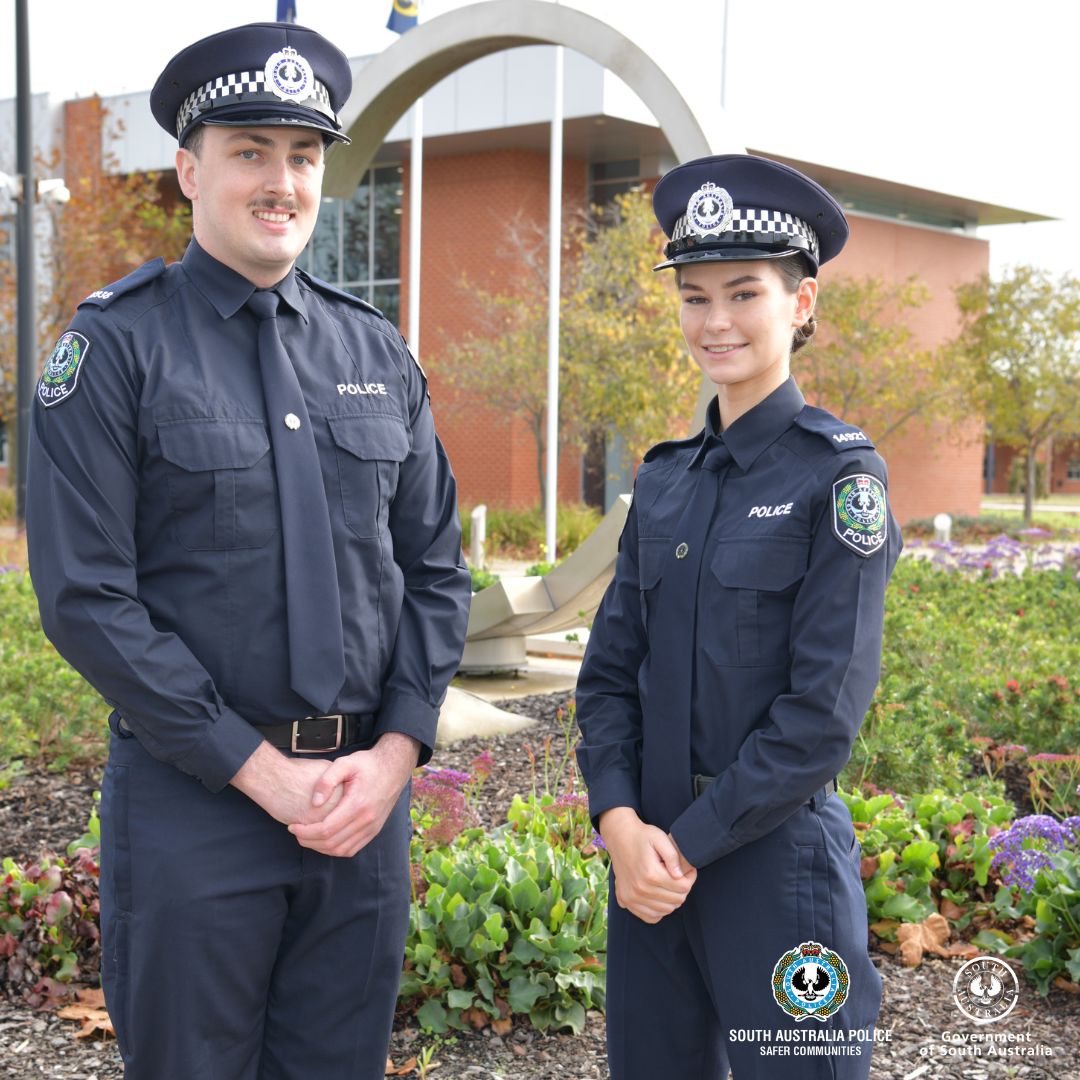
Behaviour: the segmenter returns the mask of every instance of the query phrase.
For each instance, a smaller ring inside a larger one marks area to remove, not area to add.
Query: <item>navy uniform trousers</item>
[[[859,873],[860,851],[846,806],[835,796],[822,800],[820,794],[771,833],[702,868],[684,906],[651,926],[618,906],[611,882],[607,986],[608,1053],[613,1080],[658,1080],[663,1077],[726,1080],[729,1067],[737,1080],[866,1080],[870,1068],[873,1026],[881,1004],[881,978],[867,955],[867,907]],[[796,1023],[774,1001],[770,977],[774,964],[793,946],[812,939],[839,953],[849,968],[851,987],[847,1002],[825,1023],[812,1018]],[[801,1041],[837,1027],[845,1033],[844,1043]],[[799,1042],[782,1043],[780,1033],[791,1031]],[[820,1057],[816,1047],[845,1048]],[[870,1036],[849,1043],[848,1031]]]
[[[409,788],[405,790],[380,834],[352,859],[331,857],[300,847],[295,838],[246,796],[230,787],[214,795],[195,779],[151,757],[133,736],[113,731],[102,791],[101,914],[103,933],[102,979],[129,1080],[374,1080],[383,1076],[407,929],[409,897]]]

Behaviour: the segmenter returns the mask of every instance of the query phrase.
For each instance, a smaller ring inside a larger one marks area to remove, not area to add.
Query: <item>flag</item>
[[[296,4],[295,0],[278,0],[277,5],[277,22],[295,23],[296,19]]]
[[[402,34],[416,26],[418,19],[418,0],[392,0],[392,8],[387,24],[387,28],[395,33]]]

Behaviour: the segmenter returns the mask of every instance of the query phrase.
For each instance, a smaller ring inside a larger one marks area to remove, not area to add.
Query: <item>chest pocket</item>
[[[277,501],[268,433],[262,420],[201,418],[158,422],[157,429],[163,458],[170,464],[167,479],[178,541],[188,550],[227,550],[265,546],[278,529]]]
[[[702,595],[709,608],[703,619],[699,613],[699,629],[706,653],[718,664],[741,666],[780,666],[790,663],[790,628],[794,601],[808,564],[809,540],[756,539],[752,541],[720,541],[711,557],[708,579],[704,581]]]
[[[401,417],[390,414],[332,416],[328,420],[336,447],[339,482],[345,522],[356,535],[364,538],[377,536],[386,529],[389,509],[396,492],[400,465],[410,451],[409,437]]]

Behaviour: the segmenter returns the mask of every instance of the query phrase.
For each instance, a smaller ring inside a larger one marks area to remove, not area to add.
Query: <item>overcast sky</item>
[[[1071,0],[903,0],[729,0],[726,104],[750,143],[784,155],[1061,218],[1062,222],[986,229],[994,267],[1024,261],[1080,276],[1078,138],[1080,6]],[[149,89],[170,55],[197,38],[240,23],[275,18],[276,0],[187,0],[169,7],[138,0],[30,0],[32,89],[63,98]],[[564,0],[622,30],[663,66],[680,65],[719,103],[723,0],[673,3],[668,0]],[[352,57],[380,51],[397,40],[385,27],[391,0],[296,0],[299,22],[323,32]],[[15,95],[14,0],[0,0],[0,99]],[[421,0],[421,21],[427,21],[469,0]]]

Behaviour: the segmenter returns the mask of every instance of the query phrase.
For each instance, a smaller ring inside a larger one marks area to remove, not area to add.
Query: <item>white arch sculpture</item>
[[[650,110],[679,161],[724,152],[742,153],[745,149],[733,135],[729,119],[712,98],[695,110],[691,88],[681,85],[681,68],[665,71],[641,47],[611,25],[573,8],[544,0],[489,0],[449,12],[402,35],[397,42],[372,59],[357,75],[348,106],[341,115],[342,126],[353,142],[335,147],[327,159],[324,189],[329,196],[348,197],[354,190],[397,120],[430,88],[465,65],[496,52],[537,44],[561,45],[586,56],[621,78]],[[622,495],[586,542],[546,577],[503,581],[474,596],[462,671],[482,671],[525,667],[527,635],[570,629],[592,618],[614,569],[618,538],[629,507],[629,496]]]

